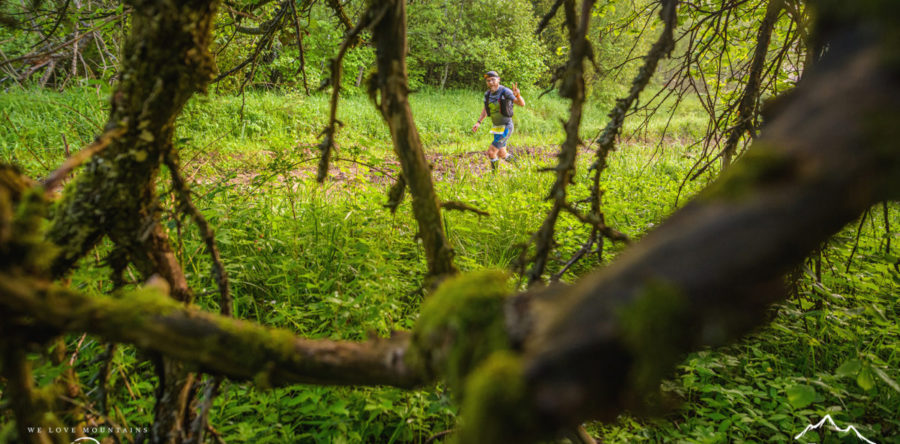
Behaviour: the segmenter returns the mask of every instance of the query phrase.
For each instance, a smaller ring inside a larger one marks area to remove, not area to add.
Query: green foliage
[[[430,0],[421,2],[412,2],[409,6],[409,34],[410,52],[409,56],[410,84],[414,88],[421,84],[440,86],[448,85],[470,87],[483,85],[482,74],[488,70],[498,71],[506,82],[519,82],[526,86],[534,85],[546,69],[542,59],[543,48],[533,31],[536,27],[537,21],[530,2],[526,0],[467,0],[459,2],[444,0]]]
[[[232,283],[236,316],[311,337],[354,340],[414,328],[423,299],[424,258],[407,200],[394,215],[380,207],[398,169],[384,125],[366,97],[357,94],[342,98],[339,116],[345,123],[338,136],[340,151],[325,185],[314,183],[315,142],[326,118],[327,96],[253,92],[245,96],[244,119],[240,120],[241,99],[229,96],[195,97],[179,120],[176,141],[195,192],[197,206],[213,226]],[[736,345],[694,353],[683,360],[675,376],[663,382],[662,389],[683,404],[677,410],[658,420],[639,420],[625,414],[615,423],[588,427],[606,442],[785,442],[827,413],[841,425],[854,424],[865,437],[887,443],[900,429],[895,412],[900,410],[897,306],[896,233],[886,233],[880,209],[869,216],[854,252],[856,226],[849,227],[824,246],[820,262],[813,255],[795,296],[778,307],[774,322]],[[469,132],[481,105],[479,91],[425,89],[411,98],[414,114],[431,161],[440,198],[466,202],[491,214],[486,217],[460,212],[445,212],[445,226],[460,268],[466,271],[510,267],[543,218],[552,175],[537,170],[556,164],[553,154],[563,135],[557,119],[564,117],[567,103],[552,95],[528,100],[529,106],[518,111],[510,149],[522,159],[516,167],[505,163],[492,175],[482,155],[489,136]],[[249,384],[225,383],[210,413],[211,424],[231,442],[422,442],[435,433],[454,427],[458,411],[442,386],[420,391],[394,389],[296,386],[260,392]],[[607,224],[638,238],[670,215],[684,175],[701,149],[693,144],[702,129],[702,108],[694,101],[670,123],[662,117],[628,127],[602,181]],[[73,152],[93,138],[108,100],[93,89],[73,89],[64,94],[14,89],[0,96],[0,138],[3,159],[18,162],[29,176],[42,177],[63,160],[63,131]],[[111,416],[124,426],[141,427],[151,424],[156,378],[147,356],[132,347],[119,346],[113,355],[109,384]],[[200,305],[217,312],[219,303],[203,243],[193,227],[168,213],[164,220]],[[580,247],[589,230],[569,215],[561,216],[547,274],[556,273]],[[99,293],[111,290],[105,243],[72,278],[72,288]],[[95,379],[106,346],[87,336],[75,363],[81,382]],[[582,150],[571,190],[573,203],[586,197],[592,153]],[[609,261],[622,247],[608,244],[602,263],[594,256],[583,259],[562,276],[568,282]],[[582,133],[589,138],[605,125],[604,108],[587,108]],[[60,372],[59,368],[35,356],[36,374],[44,383]],[[713,174],[685,183],[681,203],[705,185]],[[891,230],[900,225],[900,207],[888,206]],[[810,440],[839,439],[835,431],[807,434]],[[668,128],[669,137],[658,147],[655,138]],[[74,351],[80,337],[68,337],[69,350]],[[163,206],[171,201],[163,179]],[[844,272],[852,251],[851,272]]]
[[[68,143],[71,153],[89,143],[100,132],[108,110],[108,91],[104,89],[86,88],[74,88],[63,94],[36,88],[15,89],[0,95],[0,160],[25,167],[27,173],[33,177],[43,177],[61,164],[65,157],[65,148]]]

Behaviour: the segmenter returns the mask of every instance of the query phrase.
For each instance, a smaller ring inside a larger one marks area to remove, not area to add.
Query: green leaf
[[[842,364],[835,372],[835,375],[839,377],[855,377],[859,372],[862,367],[861,361],[857,359],[850,359]]]
[[[872,373],[871,367],[864,367],[857,376],[857,384],[864,390],[869,391],[875,387],[875,382]]]
[[[815,400],[817,393],[815,389],[811,386],[803,384],[799,384],[788,388],[786,392],[788,398],[788,402],[795,408],[802,408],[807,406]]]

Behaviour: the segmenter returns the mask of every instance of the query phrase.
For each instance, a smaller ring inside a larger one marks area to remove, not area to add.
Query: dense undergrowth
[[[384,208],[386,193],[397,171],[386,129],[365,96],[349,95],[341,100],[339,150],[329,181],[320,185],[313,181],[316,137],[325,124],[327,97],[248,92],[246,98],[217,96],[194,98],[179,121],[177,140],[186,174],[193,181],[197,204],[213,225],[233,286],[236,315],[312,338],[358,339],[412,328],[421,301],[424,260],[407,200],[394,215]],[[891,228],[900,226],[898,206],[874,207],[860,226],[848,226],[797,270],[798,283],[789,299],[773,309],[774,321],[735,345],[690,354],[663,386],[681,405],[664,418],[645,420],[624,415],[614,424],[589,424],[587,428],[606,442],[786,442],[828,413],[840,426],[855,425],[862,435],[879,442],[900,442],[900,339],[896,242]],[[414,115],[435,170],[436,186],[442,199],[463,201],[490,213],[486,218],[469,213],[445,212],[446,229],[462,269],[510,268],[544,216],[544,199],[553,177],[537,170],[551,164],[568,103],[555,97],[526,97],[529,107],[515,111],[517,128],[510,145],[520,161],[491,175],[480,152],[489,140],[484,132],[472,136],[470,129],[480,110],[480,92],[421,92],[412,96]],[[454,427],[456,412],[451,395],[440,386],[414,392],[395,389],[301,386],[260,391],[250,384],[226,382],[210,413],[211,425],[231,442],[424,442],[430,435]],[[700,138],[705,116],[691,104],[669,124],[663,116],[654,118],[629,140],[614,154],[604,180],[607,223],[637,238],[671,214],[684,174],[698,155],[691,145]],[[105,92],[85,89],[59,94],[36,90],[13,91],[0,95],[0,160],[17,164],[34,177],[42,177],[64,159],[66,142],[72,151],[92,140],[105,120]],[[133,346],[115,349],[110,380],[111,420],[122,426],[145,427],[152,421],[154,371]],[[217,296],[207,255],[193,225],[167,212],[164,216],[201,306],[217,309]],[[559,247],[548,272],[555,273],[580,246],[588,230],[566,215],[556,230]],[[106,346],[93,338],[69,337],[70,353],[80,344],[76,364],[81,382],[93,381]],[[84,259],[71,284],[88,292],[110,290],[102,247],[97,255]],[[582,133],[589,138],[605,124],[603,103],[587,109]],[[820,429],[806,433],[802,442],[856,442],[854,436]],[[591,153],[584,151],[576,179],[575,200],[584,193]],[[569,282],[599,265],[595,256],[574,266],[562,277]],[[61,370],[35,357],[41,382],[49,382]],[[682,197],[698,191],[710,177],[685,184]],[[166,178],[160,188],[164,207],[172,207]],[[4,416],[0,438],[11,434],[10,416]],[[661,146],[656,141],[668,123],[667,137]],[[610,245],[604,262],[622,248]],[[97,394],[89,391],[83,401],[92,400]]]

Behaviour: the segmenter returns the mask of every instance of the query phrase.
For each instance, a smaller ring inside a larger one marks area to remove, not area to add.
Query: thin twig
[[[67,158],[60,167],[59,167],[43,180],[42,184],[48,192],[55,189],[68,174],[75,168],[94,155],[105,149],[111,143],[126,132],[126,128],[120,127],[116,127],[103,133],[92,143],[83,148],[72,156]]]
[[[322,132],[323,139],[319,145],[321,153],[316,180],[320,183],[324,182],[327,175],[338,127],[344,125],[336,118],[341,85],[342,62],[347,50],[355,44],[360,33],[381,19],[388,9],[384,7],[374,14],[370,13],[364,14],[357,25],[351,30],[340,46],[337,54],[331,61],[331,80],[332,92],[330,102],[328,126]]]
[[[303,46],[303,40],[302,33],[299,21],[299,17],[294,1],[289,1],[289,3],[291,10],[292,19],[297,37],[299,65],[298,70],[302,75],[302,79],[305,92],[308,97],[310,94],[305,67],[305,58]]]
[[[200,232],[212,261],[213,278],[218,287],[220,295],[220,312],[226,316],[231,316],[233,312],[233,301],[230,291],[230,285],[226,271],[216,244],[214,232],[207,220],[192,202],[189,187],[182,177],[178,162],[171,148],[165,157],[164,161],[170,172],[174,189],[179,197],[182,209],[192,217]]]
[[[426,440],[424,444],[430,444],[449,435],[453,434],[456,430],[454,429],[449,429],[437,433],[431,436]]]
[[[463,202],[455,201],[445,201],[440,204],[441,208],[447,210],[466,211],[474,213],[480,216],[490,216],[490,213],[478,209],[467,204]]]

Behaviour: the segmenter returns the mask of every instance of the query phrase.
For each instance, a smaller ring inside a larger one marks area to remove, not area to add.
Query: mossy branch
[[[402,172],[412,199],[413,213],[418,225],[418,232],[425,250],[428,269],[428,280],[436,282],[443,276],[456,274],[458,270],[453,262],[454,252],[445,234],[438,198],[419,134],[413,118],[408,98],[409,89],[406,65],[407,39],[406,2],[397,0],[377,0],[372,2],[366,14],[372,16],[372,31],[378,57],[376,61],[377,71],[369,81],[369,94],[389,128],[395,152],[401,164]]]
[[[442,209],[449,210],[461,211],[466,212],[471,212],[480,216],[491,216],[488,212],[481,210],[463,202],[457,201],[443,201],[440,205]]]
[[[274,329],[188,307],[168,297],[161,288],[151,287],[142,289],[119,298],[94,297],[39,281],[0,273],[0,304],[6,312],[27,313],[46,326],[65,331],[91,333],[113,342],[129,343],[144,349],[158,352],[206,373],[223,375],[235,380],[249,380],[264,388],[300,383],[359,385],[389,385],[411,389],[428,381],[405,365],[404,356],[408,342],[408,335],[398,334],[388,339],[376,339],[361,343],[303,339],[284,329]]]
[[[771,123],[749,151],[712,186],[668,219],[601,272],[584,277],[578,284],[534,305],[531,315],[539,320],[526,345],[526,373],[538,416],[549,424],[574,425],[587,418],[612,419],[624,409],[648,412],[663,402],[653,395],[661,378],[672,371],[678,358],[688,351],[733,340],[766,319],[770,304],[786,297],[783,275],[825,240],[879,201],[900,196],[900,154],[893,143],[900,135],[895,123],[900,107],[900,84],[878,48],[830,54],[830,71],[813,74],[796,91],[785,111]]]

